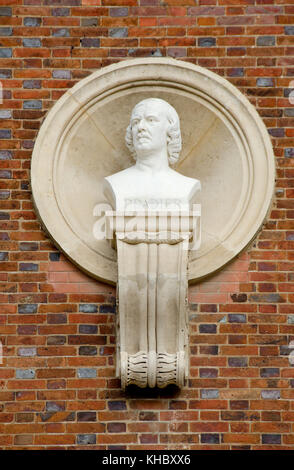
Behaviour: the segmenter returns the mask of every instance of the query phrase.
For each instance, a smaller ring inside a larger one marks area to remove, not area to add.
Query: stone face
[[[170,88],[158,87],[156,96],[164,99],[176,108],[181,121],[182,133],[182,152],[175,169],[179,174],[202,180],[202,211],[207,215],[203,218],[201,249],[190,254],[188,275],[189,281],[194,281],[220,268],[234,257],[251,241],[266,216],[272,195],[274,179],[274,161],[269,137],[264,125],[254,109],[243,95],[223,78],[207,70],[182,61],[159,57],[127,60],[101,69],[85,78],[65,93],[48,114],[42,126],[34,147],[32,162],[32,186],[34,198],[44,225],[62,250],[81,268],[96,278],[112,283],[117,281],[116,252],[105,239],[97,240],[94,235],[95,231],[103,222],[99,202],[106,204],[102,188],[102,182],[104,177],[131,166],[132,160],[125,146],[123,137],[131,110],[141,100],[153,94],[154,87],[159,85],[154,77],[159,74],[171,84]],[[41,108],[41,100],[29,100],[23,104],[29,109]],[[125,83],[132,88],[132,94],[123,89],[119,95],[110,91]],[[109,91],[107,100],[97,98],[106,85]],[[144,89],[137,86],[138,80],[145,80]],[[238,131],[233,131],[226,116]],[[199,98],[199,91],[208,99]],[[188,91],[182,92],[184,86],[188,86]],[[54,182],[49,176],[54,173]]]

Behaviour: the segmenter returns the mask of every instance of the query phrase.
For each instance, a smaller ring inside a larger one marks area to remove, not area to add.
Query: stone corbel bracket
[[[200,220],[201,212],[200,205],[195,205],[193,212],[152,212],[122,212],[108,211],[105,215],[107,238],[116,244],[118,255],[118,285],[117,360],[117,375],[121,377],[122,388],[134,384],[140,387],[164,387],[172,383],[181,388],[188,373],[188,341],[187,298],[187,267],[189,246],[195,242],[199,246]]]

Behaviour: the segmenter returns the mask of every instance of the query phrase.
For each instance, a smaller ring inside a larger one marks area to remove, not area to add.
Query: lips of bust
[[[150,140],[150,136],[146,134],[140,134],[137,136],[137,140]]]

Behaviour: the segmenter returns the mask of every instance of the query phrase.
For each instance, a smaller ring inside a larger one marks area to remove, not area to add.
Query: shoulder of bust
[[[130,168],[125,169],[113,174],[108,176],[104,178],[109,184],[113,186],[114,185],[123,183],[129,178],[133,175],[133,167],[128,167]]]
[[[175,171],[176,176],[177,180],[178,178],[179,184],[182,184],[189,188],[195,188],[195,190],[197,190],[201,188],[201,184],[199,180],[195,178],[188,177],[179,173]]]

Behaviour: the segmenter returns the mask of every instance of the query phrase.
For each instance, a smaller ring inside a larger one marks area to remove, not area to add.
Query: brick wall
[[[198,0],[64,0],[2,0],[0,10],[0,78],[3,88],[3,102],[0,108],[0,335],[4,356],[0,369],[0,445],[2,449],[78,448],[112,449],[116,448],[175,449],[291,449],[294,443],[294,370],[289,361],[289,342],[294,339],[294,138],[293,122],[294,108],[288,98],[294,78],[294,7],[289,0]],[[272,138],[277,164],[277,183],[273,209],[263,229],[250,248],[218,274],[190,289],[190,317],[191,375],[186,387],[179,391],[172,388],[158,392],[132,388],[126,393],[121,391],[114,369],[115,330],[115,289],[86,277],[59,253],[41,229],[32,205],[30,186],[30,160],[35,138],[43,118],[57,99],[76,82],[98,68],[127,57],[169,56],[199,64],[223,76],[240,89],[256,107]]]

